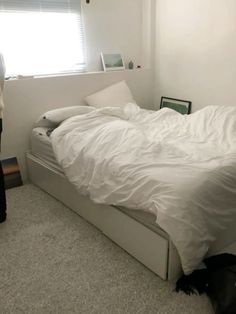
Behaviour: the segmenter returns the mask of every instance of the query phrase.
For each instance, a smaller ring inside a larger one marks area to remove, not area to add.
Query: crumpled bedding
[[[113,108],[107,107],[93,110],[89,113],[75,116],[66,120],[56,129],[51,134],[53,149],[58,162],[64,170],[66,176],[75,186],[79,192],[90,197],[94,202],[117,205],[153,212],[156,216],[156,221],[169,235],[177,249],[180,257],[184,273],[188,274],[196,269],[221,231],[236,217],[236,107],[227,106],[209,106],[190,115],[182,115],[177,112],[167,108],[155,111],[141,109],[136,105],[131,103],[121,108]]]

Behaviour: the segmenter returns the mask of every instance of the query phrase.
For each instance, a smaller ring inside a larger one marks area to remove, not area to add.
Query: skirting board
[[[164,280],[174,280],[182,274],[181,266],[178,254],[174,246],[167,235],[164,237],[154,232],[134,219],[128,216],[113,206],[96,204],[86,197],[78,193],[72,184],[67,180],[65,176],[53,169],[41,160],[30,153],[26,153],[26,159],[30,181],[63,203],[82,217],[94,225],[112,240]]]

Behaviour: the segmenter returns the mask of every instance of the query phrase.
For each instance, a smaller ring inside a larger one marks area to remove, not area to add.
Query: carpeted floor
[[[94,314],[123,314],[127,313],[138,314],[195,314],[213,314],[210,303],[206,296],[188,296],[173,292],[174,285],[168,282],[163,281],[107,238],[91,225],[48,195],[32,185],[25,186],[7,191],[8,207],[8,221],[0,225],[0,313],[44,314],[48,313],[63,314],[77,313]]]

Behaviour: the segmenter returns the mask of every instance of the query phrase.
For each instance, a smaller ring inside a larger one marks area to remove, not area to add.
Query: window
[[[6,65],[7,76],[28,75],[39,75],[85,71],[86,67],[84,49],[84,34],[81,16],[81,7],[80,0],[0,0],[0,51],[3,53]]]

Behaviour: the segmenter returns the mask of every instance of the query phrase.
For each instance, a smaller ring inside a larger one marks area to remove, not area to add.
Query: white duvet
[[[122,108],[109,108],[95,109],[89,113],[76,116],[66,120],[51,134],[53,149],[57,159],[69,180],[75,185],[79,192],[90,196],[92,200],[98,203],[121,205],[129,208],[146,210],[155,214],[157,223],[169,234],[178,251],[185,274],[191,273],[199,264],[206,254],[211,244],[220,232],[232,219],[236,219],[236,107],[224,107],[210,106],[190,115],[185,116],[166,108],[156,111],[144,110],[133,104],[128,104]]]

